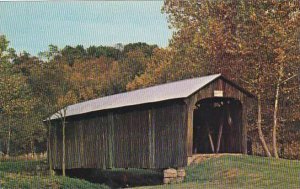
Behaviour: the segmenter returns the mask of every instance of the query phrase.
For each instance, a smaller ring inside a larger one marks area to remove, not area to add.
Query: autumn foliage
[[[299,84],[300,50],[300,6],[298,1],[275,1],[271,0],[261,1],[224,1],[192,0],[188,1],[166,0],[162,10],[168,15],[169,23],[174,32],[168,48],[162,48],[144,43],[135,43],[117,47],[93,46],[86,48],[80,45],[74,47],[68,46],[62,49],[50,44],[48,51],[39,53],[40,58],[32,56],[25,52],[17,55],[14,50],[8,47],[9,43],[5,36],[1,36],[0,55],[1,59],[0,70],[0,119],[0,151],[9,154],[17,154],[46,150],[46,130],[41,121],[49,115],[67,105],[99,97],[177,80],[201,76],[213,73],[222,73],[226,77],[236,82],[257,96],[257,103],[248,119],[251,123],[248,132],[252,140],[255,154],[295,159],[300,159],[300,88]]]

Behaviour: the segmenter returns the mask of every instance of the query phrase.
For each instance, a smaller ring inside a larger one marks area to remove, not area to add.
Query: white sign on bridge
[[[223,91],[221,90],[214,90],[214,97],[223,97]]]

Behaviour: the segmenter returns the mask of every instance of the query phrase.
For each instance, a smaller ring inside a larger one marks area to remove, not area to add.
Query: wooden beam
[[[113,149],[114,147],[114,117],[112,112],[110,113],[109,114],[110,121],[108,135],[109,135],[108,140],[109,140],[108,143],[109,157],[108,161],[109,159],[109,164],[108,168],[113,168],[114,166],[114,155],[113,157],[114,153]]]
[[[190,156],[191,157],[193,153],[193,140],[194,124],[194,111],[197,107],[193,104],[191,104],[188,108],[188,119],[187,138],[188,136],[187,141],[187,148],[188,156]]]
[[[80,157],[79,161],[80,167],[83,167],[84,165],[84,158],[85,160],[84,155],[84,144],[83,129],[83,121],[80,121],[79,124],[80,133],[79,131],[80,140],[79,141],[80,145],[80,149],[79,147],[80,151]]]
[[[151,107],[151,109],[148,110],[148,128],[149,128],[148,132],[149,136],[148,140],[149,146],[149,167],[151,168],[155,168],[155,121],[154,116],[155,116],[154,112]]]
[[[241,151],[243,154],[247,154],[247,132],[248,124],[247,117],[249,105],[247,100],[244,100],[242,104],[242,122],[241,126],[242,134],[241,132],[242,136]]]
[[[219,153],[221,140],[222,136],[223,127],[224,123],[223,125],[223,119],[221,119],[221,123],[220,124],[218,136],[217,145],[216,153]]]
[[[47,148],[47,157],[49,165],[49,171],[51,176],[54,176],[53,166],[52,153],[52,149],[51,142],[52,138],[51,137],[52,133],[50,132],[52,132],[51,127],[51,121],[49,117],[47,120],[47,122],[45,122],[45,125],[48,126],[48,133]]]
[[[225,115],[229,115],[229,108],[227,103],[223,103],[223,107],[221,107],[221,113],[219,132],[218,134],[217,145],[216,153],[219,153],[221,140],[223,132],[223,130],[225,118],[227,122],[229,122],[229,118]]]
[[[193,155],[193,117],[194,109],[196,108],[195,104],[197,99],[196,98],[195,96],[194,96],[189,99],[187,99],[185,100],[187,113],[187,140],[186,142],[187,156],[190,157]]]
[[[55,127],[53,127],[54,133],[54,139],[53,152],[54,162],[53,169],[59,168],[58,163],[59,162],[58,157],[58,150],[57,145],[58,141],[57,132],[58,125],[55,125]]]
[[[62,120],[62,175],[65,176],[66,176],[66,139],[65,135],[66,119],[66,110],[64,107],[64,112]]]
[[[208,135],[211,147],[213,153],[215,153],[215,150],[213,141],[209,128],[207,129],[208,131]]]

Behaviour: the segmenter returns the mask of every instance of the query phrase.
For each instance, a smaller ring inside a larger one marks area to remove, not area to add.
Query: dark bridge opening
[[[202,153],[242,153],[242,107],[241,102],[237,100],[232,98],[208,98],[199,101],[195,104],[197,108],[194,110],[193,135],[193,154]]]

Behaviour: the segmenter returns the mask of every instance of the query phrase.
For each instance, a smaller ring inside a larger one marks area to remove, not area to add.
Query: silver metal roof
[[[95,111],[104,110],[135,105],[150,103],[168,100],[181,98],[185,98],[189,96],[209,83],[221,76],[221,74],[216,74],[207,76],[189,79],[172,82],[155,86],[127,92],[117,94],[103,97],[71,105],[67,107],[66,116],[70,116],[82,114]],[[60,117],[58,113],[51,115],[50,119],[56,119]]]

